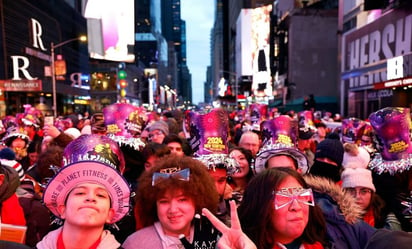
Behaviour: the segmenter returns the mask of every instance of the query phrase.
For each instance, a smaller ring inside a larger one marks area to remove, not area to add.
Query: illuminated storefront
[[[1,58],[0,63],[0,116],[22,112],[24,104],[39,105],[44,106],[44,114],[51,114],[53,103],[53,94],[51,74],[51,43],[57,44],[87,33],[85,20],[80,13],[63,1],[56,6],[47,2],[38,2],[35,7],[30,2],[21,0],[6,1],[1,5],[2,21],[1,25],[3,31],[0,36],[3,43],[0,49]],[[88,96],[87,81],[83,79],[83,75],[88,76],[88,58],[87,45],[83,45],[77,42],[71,42],[55,49],[56,59],[56,69],[60,69],[63,61],[66,66],[65,71],[57,70],[64,73],[56,78],[57,110],[58,114],[65,114],[72,111],[83,111],[87,109],[75,105],[74,100],[80,96]]]
[[[344,104],[348,116],[354,116],[362,118],[367,118],[370,113],[387,106],[398,106],[411,107],[412,99],[411,89],[412,65],[412,10],[395,9],[387,12],[372,22],[360,28],[344,34],[343,39],[342,68],[341,83],[342,81],[342,93],[345,93]]]

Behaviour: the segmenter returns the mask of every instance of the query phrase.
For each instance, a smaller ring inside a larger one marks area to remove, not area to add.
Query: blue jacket
[[[355,203],[355,199],[351,195],[344,193],[339,185],[325,178],[310,176],[305,176],[306,181],[313,191],[316,205],[322,209],[327,225],[327,239],[329,243],[329,248],[336,249],[363,249],[366,245],[369,239],[374,233],[376,229],[372,227],[361,219],[362,209]]]

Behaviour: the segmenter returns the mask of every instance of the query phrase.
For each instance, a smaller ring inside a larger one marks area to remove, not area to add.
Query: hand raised
[[[217,245],[219,249],[257,249],[256,245],[251,241],[247,235],[243,233],[237,213],[237,209],[235,201],[230,201],[231,217],[231,228],[228,227],[215,216],[207,209],[205,207],[202,211],[202,214],[207,217],[217,230],[218,229],[222,234],[222,236],[218,241]]]

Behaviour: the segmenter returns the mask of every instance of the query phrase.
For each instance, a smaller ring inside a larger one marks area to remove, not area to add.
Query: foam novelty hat
[[[132,147],[136,150],[140,150],[146,145],[139,137],[145,124],[145,119],[146,115],[144,109],[125,103],[115,103],[104,108],[103,111],[105,124],[107,127],[107,135],[121,145],[128,145]]]
[[[369,146],[373,147],[373,137],[374,137],[373,133],[373,128],[370,123],[365,121],[365,123],[364,128],[361,135],[361,146]]]
[[[256,173],[260,173],[265,169],[265,165],[268,159],[274,156],[279,155],[287,155],[292,157],[298,163],[298,167],[302,169],[302,172],[306,173],[308,165],[308,161],[305,155],[296,148],[297,134],[297,122],[288,116],[286,115],[282,115],[276,118],[262,122],[261,126],[262,140],[262,147],[256,157],[255,162],[255,169]]]
[[[410,138],[411,123],[410,112],[410,108],[394,107],[387,107],[371,114],[369,117],[370,122],[375,132],[375,137],[377,141],[376,147],[379,152],[375,154],[369,165],[370,168],[379,174],[386,172],[393,174],[407,170],[412,166],[412,146]]]
[[[26,142],[26,146],[28,146],[30,141],[30,139],[28,135],[23,131],[20,130],[19,127],[15,126],[11,126],[7,129],[6,134],[2,140],[6,146],[10,146],[12,141],[16,138],[20,138],[24,140]]]
[[[25,115],[22,119],[22,123],[23,121],[24,125],[29,126],[34,126],[35,128],[39,128],[40,126],[40,120],[35,116],[31,114],[29,114]]]
[[[82,135],[77,138],[67,145],[63,153],[63,165],[66,165],[81,161],[98,161],[105,164],[117,169],[121,173],[123,173],[125,166],[125,162],[123,154],[117,143],[113,140],[108,137],[103,135],[93,134],[87,135]]]
[[[189,133],[190,135],[189,142],[194,152],[194,157],[204,163],[209,170],[220,165],[224,166],[226,168],[229,175],[235,173],[238,168],[237,162],[232,158],[228,156],[228,143],[227,145],[229,130],[229,125],[228,114],[222,109],[212,109],[209,113],[203,114],[192,112],[188,112],[189,120]]]
[[[260,124],[261,122],[262,121],[266,119],[268,114],[268,105],[264,104],[263,104],[254,103],[249,106],[250,119],[252,124]]]
[[[303,139],[305,140],[309,139],[315,134],[316,128],[313,119],[313,113],[310,111],[306,110],[298,113],[298,135],[299,139]]]
[[[359,144],[361,141],[363,131],[365,127],[365,121],[362,120],[357,118],[348,118],[343,120],[342,121],[342,138],[341,138],[343,143],[354,143]]]
[[[23,115],[22,122],[25,124],[23,125],[32,126],[39,128],[40,126],[40,120],[43,116],[42,112],[38,109],[34,107],[29,104],[27,104],[23,106],[25,110]]]
[[[102,149],[107,147],[106,140],[103,136],[99,142],[98,135],[84,135],[68,144],[64,152],[64,162],[69,164],[63,166],[60,170],[48,183],[43,195],[43,202],[56,217],[61,218],[61,214],[58,207],[65,204],[68,194],[78,185],[84,183],[95,183],[103,186],[108,192],[110,197],[111,205],[115,212],[109,223],[114,223],[118,221],[128,213],[130,209],[130,189],[127,182],[112,163],[116,162],[110,150]],[[98,143],[93,146],[89,146],[94,142],[89,143],[83,147],[83,143],[90,140]],[[78,147],[81,150],[77,151]]]

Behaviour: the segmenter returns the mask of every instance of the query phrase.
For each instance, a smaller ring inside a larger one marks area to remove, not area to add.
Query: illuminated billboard
[[[243,76],[253,76],[252,87],[252,91],[255,96],[272,96],[272,84],[270,67],[269,54],[270,47],[269,43],[270,29],[270,14],[272,10],[272,5],[265,6],[253,9],[242,9],[242,10],[237,21],[237,29],[240,33],[236,42],[236,63],[237,67],[236,71]]]
[[[84,11],[84,17],[87,18],[88,42],[90,57],[96,59],[100,59],[114,61],[134,62],[134,22],[134,0],[119,0],[115,1],[109,0],[86,0]]]

